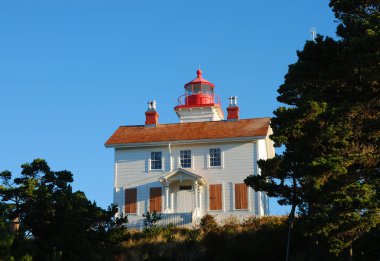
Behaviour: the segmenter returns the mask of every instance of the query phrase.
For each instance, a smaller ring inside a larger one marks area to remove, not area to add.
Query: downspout
[[[165,178],[165,200],[166,206],[165,213],[172,213],[172,209],[170,208],[169,197],[170,197],[169,186],[167,178]],[[171,146],[170,142],[168,143],[169,157],[170,172],[172,172],[172,155]]]
[[[171,146],[170,142],[168,143],[169,157],[170,171],[170,173],[173,169],[172,168],[172,157]]]

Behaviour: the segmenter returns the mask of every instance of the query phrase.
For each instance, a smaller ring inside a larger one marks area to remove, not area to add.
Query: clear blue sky
[[[183,94],[183,85],[196,77],[195,72],[200,64],[204,77],[214,83],[225,107],[228,101],[228,96],[235,95],[239,97],[240,114],[242,118],[270,116],[279,105],[276,100],[278,86],[282,83],[289,64],[296,62],[296,50],[302,49],[305,41],[310,39],[310,27],[315,26],[319,34],[335,36],[334,18],[326,0],[220,1],[195,0],[191,1],[125,1],[76,0],[54,1],[4,1],[0,5],[0,170],[7,169],[19,174],[21,164],[37,158],[45,158],[53,170],[70,169],[74,174],[74,189],[84,191],[89,199],[94,200],[104,208],[112,202],[113,180],[113,149],[104,149],[104,143],[119,125],[144,124],[146,101],[156,99],[161,123],[179,122],[173,110],[179,96]],[[288,209],[277,206],[272,199],[271,214],[284,214]]]

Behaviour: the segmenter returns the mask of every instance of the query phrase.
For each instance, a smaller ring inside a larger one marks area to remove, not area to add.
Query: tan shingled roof
[[[145,127],[144,125],[134,126],[120,126],[104,145],[107,146],[111,146],[124,144],[143,143],[157,142],[174,141],[199,140],[236,138],[247,137],[266,136],[268,132],[270,118],[254,118],[250,119],[241,119],[237,121],[219,121],[197,122],[188,123],[166,124],[160,124],[156,127]]]

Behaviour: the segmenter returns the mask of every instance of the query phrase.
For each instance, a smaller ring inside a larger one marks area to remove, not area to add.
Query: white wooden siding
[[[233,142],[201,144],[171,145],[171,158],[174,171],[178,167],[180,150],[191,149],[192,159],[192,168],[188,170],[203,177],[208,184],[223,184],[222,188],[223,200],[223,211],[217,212],[218,216],[228,216],[237,212],[234,212],[233,187],[235,183],[242,183],[245,178],[250,175],[258,175],[259,171],[256,163],[257,159],[267,159],[267,146],[264,138],[262,140],[247,142]],[[140,216],[148,210],[149,192],[149,187],[160,187],[159,178],[170,172],[170,157],[169,146],[161,146],[157,147],[123,148],[115,149],[115,181],[114,202],[123,208],[124,204],[124,188],[137,187],[137,201],[138,215]],[[267,204],[259,201],[260,197],[249,187],[249,211],[238,211],[238,214],[264,214]],[[218,168],[210,168],[208,165],[209,148],[220,148],[222,153],[222,167]],[[162,151],[162,170],[149,170],[150,151]],[[201,205],[203,214],[207,213],[209,207],[208,196],[208,186],[204,186],[202,189]],[[163,199],[165,195],[163,189]]]

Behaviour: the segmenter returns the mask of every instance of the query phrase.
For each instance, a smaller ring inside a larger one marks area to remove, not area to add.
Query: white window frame
[[[164,169],[164,161],[163,152],[160,150],[151,150],[153,151],[149,151],[148,156],[148,171],[151,172],[162,172]],[[161,154],[161,169],[152,169],[151,166],[152,166],[151,155],[152,152],[160,152]]]
[[[214,213],[221,212],[226,212],[225,203],[225,183],[223,182],[212,182],[207,185],[207,201],[206,199],[207,205],[207,211],[210,212]],[[222,209],[220,210],[211,210],[210,207],[210,185],[222,185]]]
[[[209,149],[208,147],[207,158],[207,165],[208,169],[223,169],[224,167],[224,152],[221,147],[210,147]],[[210,149],[220,149],[220,157],[221,165],[219,166],[211,166]]]
[[[177,163],[179,168],[186,169],[194,170],[194,157],[193,153],[191,149],[180,149],[178,152],[178,161]],[[190,155],[191,165],[190,167],[182,167],[181,162],[181,151],[190,151],[191,157]]]
[[[233,207],[233,211],[251,211],[251,197],[250,188],[251,187],[247,186],[247,202],[248,208],[244,209],[236,209],[235,204],[235,184],[244,184],[244,181],[240,182],[231,182],[232,186],[232,192],[233,203],[232,201]]]

